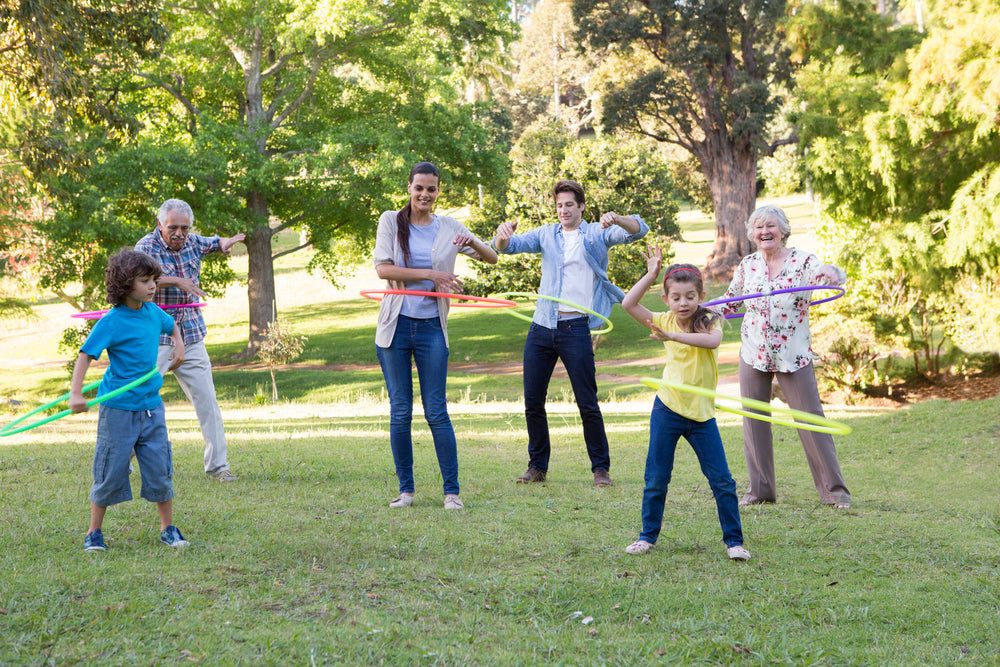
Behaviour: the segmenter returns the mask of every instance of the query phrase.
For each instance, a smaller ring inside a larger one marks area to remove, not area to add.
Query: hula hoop
[[[501,298],[513,296],[550,300],[565,305],[570,306],[579,311],[596,316],[606,323],[606,328],[592,331],[591,334],[606,334],[613,330],[613,325],[609,319],[601,314],[572,302],[560,298],[533,293],[515,292],[503,292],[492,296]],[[513,310],[508,310],[509,314],[528,322],[532,322],[532,318]]]
[[[465,303],[457,302],[451,305],[457,307],[480,308],[506,308],[517,307],[517,303],[513,301],[466,295],[459,293],[445,293],[429,291],[412,290],[384,289],[382,290],[360,290],[361,296],[377,301],[382,300],[373,295],[396,294],[410,296],[421,296],[439,298],[447,298],[460,301],[466,300],[474,303]]]
[[[93,311],[71,314],[71,317],[83,319],[99,319],[105,314],[109,312],[109,310],[100,310],[98,311]],[[204,302],[197,302],[199,303],[177,304],[170,304],[159,306],[161,309],[182,308],[201,308],[208,304]]]
[[[789,426],[798,429],[837,435],[848,435],[852,430],[850,426],[808,412],[772,405],[766,402],[744,397],[731,397],[705,388],[648,377],[640,378],[640,382],[652,388],[668,387],[703,396],[740,403],[747,407],[763,410],[772,413],[788,415],[791,419],[782,419],[716,403],[716,408],[731,413],[775,424]]]
[[[836,291],[837,293],[831,296],[816,300],[810,302],[810,306],[821,304],[840,298],[845,294],[845,289],[839,286],[825,285],[816,285],[814,286],[804,286],[785,288],[768,292],[761,292],[740,296],[714,300],[700,304],[701,306],[706,307],[716,306],[758,298],[805,291],[820,290],[825,290]],[[742,318],[744,313],[726,314],[725,319]]]
[[[69,398],[70,393],[68,392],[59,398],[37,408],[17,419],[0,430],[0,437],[8,436],[23,432],[51,422],[71,414],[72,410],[67,409],[22,427],[14,428],[20,423],[38,413],[46,410]],[[151,371],[137,379],[110,392],[87,401],[87,406],[89,407],[117,396],[138,386],[150,379],[160,371],[155,366]],[[102,380],[98,380],[84,386],[81,391],[85,392],[98,386]]]

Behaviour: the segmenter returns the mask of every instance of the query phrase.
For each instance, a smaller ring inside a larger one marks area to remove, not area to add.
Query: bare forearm
[[[633,216],[622,216],[620,215],[616,217],[615,223],[630,234],[636,234],[640,229],[639,223]]]
[[[422,269],[406,267],[402,267],[392,264],[381,264],[376,267],[376,272],[380,279],[407,282],[411,282],[423,280],[431,280],[430,269]]]
[[[671,339],[677,342],[694,347],[706,349],[716,349],[720,345],[722,338],[722,330],[714,329],[708,333],[678,332],[672,332],[670,335]]]
[[[476,252],[481,260],[489,264],[496,264],[498,260],[498,255],[489,245],[475,238],[470,244],[470,245]]]

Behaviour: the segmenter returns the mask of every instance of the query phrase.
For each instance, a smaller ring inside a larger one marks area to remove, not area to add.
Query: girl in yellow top
[[[658,391],[651,414],[649,445],[644,477],[645,483],[642,505],[642,531],[638,539],[625,550],[631,554],[643,554],[655,544],[660,533],[668,485],[670,481],[677,442],[682,435],[693,448],[714,495],[728,557],[734,560],[748,560],[752,556],[744,547],[735,483],[729,471],[724,449],[714,416],[714,399],[665,387]],[[663,341],[666,355],[663,377],[667,381],[715,390],[718,377],[718,347],[722,339],[722,317],[699,305],[705,298],[702,279],[697,268],[689,264],[679,264],[668,267],[663,283],[663,300],[670,311],[653,313],[640,304],[640,299],[658,279],[662,264],[662,250],[652,245],[649,256],[643,254],[649,269],[624,298],[621,305],[633,318],[651,329],[650,337]]]

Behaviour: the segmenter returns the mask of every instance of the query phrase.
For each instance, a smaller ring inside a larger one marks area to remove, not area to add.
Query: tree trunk
[[[745,224],[756,203],[756,174],[757,160],[755,152],[748,145],[741,150],[723,137],[710,137],[696,153],[706,177],[711,192],[716,222],[715,244],[706,262],[705,273],[708,279],[727,281],[731,279],[733,270],[741,258],[753,251],[753,246],[747,237]]]
[[[252,357],[265,335],[267,328],[273,319],[276,308],[276,296],[271,242],[272,234],[268,221],[268,209],[266,197],[258,192],[252,192],[247,194],[247,207],[251,215],[251,219],[257,223],[256,227],[249,231],[245,243],[247,247],[249,263],[248,274],[249,338],[247,347],[240,355],[246,358]]]

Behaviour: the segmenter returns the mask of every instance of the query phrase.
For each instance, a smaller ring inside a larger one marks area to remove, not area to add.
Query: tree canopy
[[[727,277],[733,266],[751,249],[742,226],[755,204],[757,158],[792,139],[786,136],[773,141],[766,130],[783,101],[777,92],[790,83],[795,66],[785,40],[786,2],[718,0],[693,3],[670,0],[574,0],[573,11],[581,41],[594,49],[609,51],[622,60],[614,76],[605,76],[599,104],[599,123],[606,132],[628,131],[682,147],[698,160],[711,190],[716,220],[716,240],[706,268],[709,274]]]
[[[201,233],[246,233],[249,258],[250,351],[258,344],[275,311],[272,240],[284,229],[296,229],[306,242],[283,253],[310,246],[316,250],[312,265],[335,277],[339,262],[371,238],[378,213],[405,196],[405,178],[410,166],[421,159],[436,161],[446,174],[453,199],[505,173],[505,156],[497,149],[486,105],[463,105],[451,71],[470,47],[481,55],[513,39],[514,27],[506,15],[506,4],[497,0],[469,4],[455,0],[380,2],[376,0],[346,0],[342,2],[264,0],[218,3],[185,0],[165,6],[162,19],[171,34],[159,57],[148,61],[122,84],[124,97],[137,109],[143,130],[124,146],[95,139],[94,166],[84,178],[70,173],[49,186],[58,203],[45,233],[67,263],[52,274],[52,285],[65,284],[71,275],[92,275],[111,249],[126,238],[133,243],[153,226],[152,215],[164,198],[178,196],[192,203]]]

